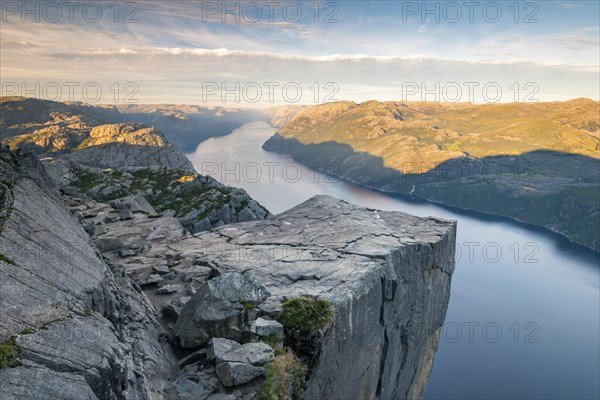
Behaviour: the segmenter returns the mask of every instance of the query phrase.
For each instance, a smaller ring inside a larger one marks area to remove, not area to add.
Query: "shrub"
[[[17,359],[19,351],[19,347],[17,346],[14,338],[12,338],[7,341],[1,344],[0,345],[0,369],[3,369],[9,367],[13,368],[19,366]]]
[[[332,305],[328,300],[317,300],[301,298],[286,300],[282,305],[282,311],[280,321],[286,329],[308,332],[313,332],[326,326],[333,316]]]
[[[304,380],[307,372],[305,367],[301,362],[289,349],[281,354],[276,356],[273,361],[265,365],[265,380],[258,394],[258,400],[300,400],[304,384]]]

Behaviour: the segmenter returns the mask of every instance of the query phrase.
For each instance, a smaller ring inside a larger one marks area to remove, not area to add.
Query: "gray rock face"
[[[134,218],[134,215],[132,211],[128,209],[121,209],[119,213],[120,219],[124,221],[126,220],[130,220]]]
[[[256,366],[260,366],[265,364],[274,358],[274,350],[268,345],[261,342],[255,343],[248,343],[227,352],[215,352],[215,357],[217,365],[223,362],[236,362],[250,364]]]
[[[283,325],[276,321],[271,319],[258,318],[257,320],[253,321],[250,328],[251,332],[263,337],[270,336],[282,336],[284,333],[284,329]]]
[[[267,289],[251,273],[227,273],[210,281],[202,286],[194,296],[185,305],[175,327],[175,334],[180,338],[180,342],[183,347],[192,348],[206,344],[211,337],[222,337],[239,341],[242,337],[242,323],[243,308],[240,302],[261,303],[270,295]]]
[[[217,365],[216,369],[217,375],[224,386],[228,387],[241,385],[252,381],[265,373],[264,369],[260,367],[256,367],[248,364],[235,362],[225,362]]]
[[[8,152],[3,146],[0,150],[0,247],[3,257],[0,261],[0,344],[14,335],[21,349],[20,360],[22,366],[0,370],[0,399],[137,399],[160,398],[165,393],[166,381],[176,372],[176,365],[170,361],[171,353],[158,340],[162,330],[154,315],[156,311],[146,298],[132,287],[125,273],[118,265],[108,264],[100,258],[87,233],[66,207],[40,163],[34,158],[19,152]],[[33,333],[18,335],[26,329]]]
[[[121,213],[128,211],[132,213],[136,213],[155,214],[156,212],[149,202],[146,199],[142,194],[135,195],[126,197],[111,201],[109,203],[113,208],[121,210]],[[131,218],[123,218],[123,214],[121,214],[121,219],[130,219],[134,217],[132,215]],[[127,213],[126,215],[128,216],[131,214]]]
[[[218,358],[222,358],[223,355],[231,351],[241,347],[241,344],[235,341],[223,338],[213,338],[208,342],[207,353],[207,358],[210,360],[214,360]]]
[[[119,239],[115,237],[105,237],[94,240],[94,243],[99,250],[104,252],[105,251],[110,251],[119,250],[123,245],[120,239]]]
[[[197,237],[187,238],[172,246],[172,250],[218,266],[221,272],[251,271],[271,294],[259,308],[266,312],[278,310],[283,300],[296,297],[321,298],[331,301],[334,306],[334,318],[323,333],[319,358],[303,396],[307,400],[356,398],[359,392],[363,398],[397,399],[421,398],[428,378],[449,299],[451,276],[454,270],[455,222],[431,218],[420,218],[399,212],[389,212],[364,209],[326,196],[317,196],[304,203],[269,220],[228,225]],[[199,307],[206,295],[206,289],[201,289],[202,294],[188,303],[178,322],[180,330],[191,341],[198,340],[190,333],[199,329],[189,322],[206,319],[198,316],[207,310]],[[213,312],[223,318],[231,307],[224,307]]]

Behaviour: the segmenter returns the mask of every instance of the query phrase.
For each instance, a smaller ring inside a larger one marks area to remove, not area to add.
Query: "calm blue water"
[[[430,381],[425,395],[425,399],[600,399],[600,260],[599,255],[546,230],[514,222],[507,219],[466,212],[411,199],[388,195],[330,178],[294,162],[289,156],[263,151],[260,146],[277,130],[265,123],[256,122],[242,126],[228,136],[210,139],[200,144],[195,153],[187,155],[199,172],[211,175],[223,183],[243,188],[254,198],[274,213],[282,212],[317,194],[328,194],[355,204],[386,210],[398,210],[421,216],[435,216],[458,220],[457,263],[452,284],[452,295]]]

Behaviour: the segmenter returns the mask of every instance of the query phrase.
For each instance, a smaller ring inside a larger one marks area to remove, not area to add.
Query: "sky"
[[[61,1],[0,1],[0,76],[2,95],[23,95],[61,101],[75,100],[96,103],[170,103],[236,107],[263,107],[288,104],[310,104],[341,100],[360,102],[368,100],[470,102],[476,103],[558,101],[582,97],[600,99],[600,13],[598,1],[313,1],[94,1],[79,1],[78,5]]]

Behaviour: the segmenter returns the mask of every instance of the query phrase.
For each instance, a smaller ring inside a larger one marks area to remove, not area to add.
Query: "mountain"
[[[267,121],[267,117],[259,111],[254,110],[219,107],[202,107],[190,105],[173,105],[169,104],[153,105],[140,105],[126,104],[115,106],[124,120],[130,122],[139,122],[156,128],[164,132],[170,141],[185,153],[194,152],[199,143],[211,137],[226,135],[243,124],[259,120]]]
[[[448,104],[417,102],[402,103],[369,101],[364,103],[340,102],[319,105],[301,111],[264,144],[263,149],[290,153],[296,160],[347,180],[381,190],[405,194],[457,207],[510,217],[521,221],[543,226],[563,234],[573,241],[600,252],[600,124],[599,103],[588,99],[577,99],[565,102],[525,104]]]

